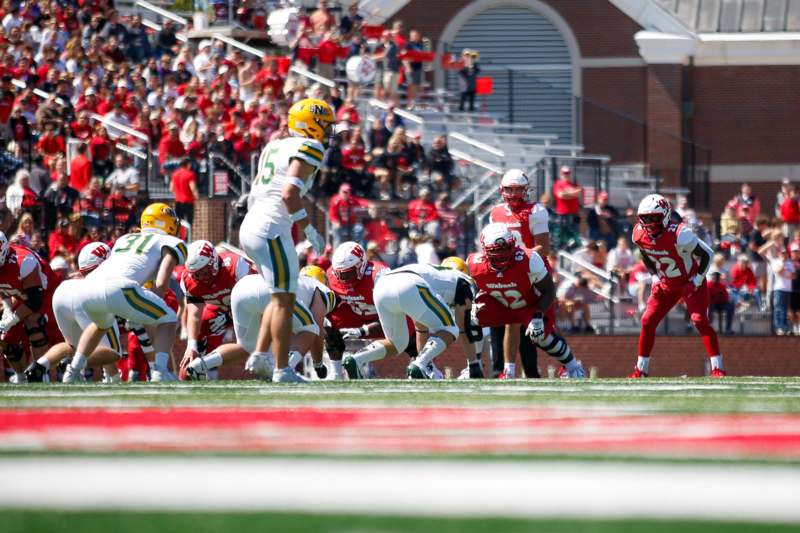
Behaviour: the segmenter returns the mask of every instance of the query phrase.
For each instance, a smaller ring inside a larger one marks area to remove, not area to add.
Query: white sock
[[[50,368],[50,363],[46,356],[41,356],[36,362],[41,365],[46,369],[44,370],[49,370]]]
[[[637,361],[636,368],[645,374],[649,374],[649,357],[638,356]]]
[[[165,352],[157,352],[155,358],[155,365],[157,369],[162,370],[167,370],[168,368],[169,354]]]
[[[370,362],[382,359],[386,356],[386,348],[380,341],[374,341],[366,347],[358,352],[353,357],[359,365]]]
[[[422,368],[426,368],[436,356],[440,355],[447,347],[446,343],[439,337],[434,335],[429,338],[423,348],[420,352],[416,360],[417,365]]]
[[[84,354],[76,353],[73,357],[71,363],[70,362],[71,367],[75,370],[81,370],[86,367],[87,358]]]
[[[516,367],[515,363],[505,363],[504,366],[504,373],[506,376],[513,377],[515,376],[515,371]]]
[[[334,374],[338,375],[342,373],[343,369],[341,360],[331,360],[331,364],[332,368]]]
[[[288,365],[293,368],[295,368],[302,360],[302,356],[299,351],[294,351],[294,350],[289,352],[289,356]]]
[[[710,357],[711,368],[714,369],[724,370],[723,361],[723,360],[722,356],[718,354],[718,355]]]
[[[222,365],[223,361],[222,357],[220,353],[216,351],[212,351],[211,353],[203,357],[203,361],[204,361],[208,369],[216,368]]]

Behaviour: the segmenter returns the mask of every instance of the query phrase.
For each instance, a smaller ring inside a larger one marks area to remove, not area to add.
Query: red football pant
[[[716,356],[720,353],[717,335],[710,323],[708,316],[709,298],[707,285],[705,281],[698,289],[686,295],[690,288],[686,286],[675,288],[666,288],[659,283],[655,284],[648,300],[646,309],[641,319],[641,329],[638,346],[640,356],[649,357],[654,344],[657,327],[671,309],[683,298],[690,316],[691,322],[700,334],[707,353],[709,357]]]
[[[201,315],[201,327],[199,332],[200,340],[205,340],[204,353],[209,354],[223,343],[226,331],[233,327],[232,317],[231,313],[211,304],[206,304]]]

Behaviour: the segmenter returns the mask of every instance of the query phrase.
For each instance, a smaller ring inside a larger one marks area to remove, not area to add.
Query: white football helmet
[[[185,263],[187,272],[196,280],[202,282],[208,282],[214,279],[217,275],[219,271],[219,256],[213,244],[206,240],[198,240],[191,243],[188,248],[187,258]]]
[[[332,266],[333,272],[337,279],[346,285],[354,285],[363,278],[367,265],[366,253],[362,246],[355,242],[349,241],[339,245],[334,252],[332,259]]]
[[[108,258],[111,252],[111,248],[103,242],[95,241],[84,246],[81,250],[78,257],[78,266],[80,274],[84,277],[97,268],[103,262]]]
[[[0,231],[0,266],[4,265],[10,251],[11,244],[9,240],[6,236],[5,233]]]
[[[500,223],[491,223],[484,227],[480,236],[480,243],[484,254],[489,261],[490,265],[496,270],[504,270],[509,266],[513,258],[516,245],[515,237],[506,224]]]
[[[510,206],[517,206],[527,201],[528,197],[529,178],[521,169],[511,169],[504,174],[501,180],[500,189],[503,200]]]
[[[669,224],[671,212],[671,206],[668,200],[660,194],[651,194],[643,198],[638,206],[637,215],[638,220],[647,233],[654,235],[661,233]]]

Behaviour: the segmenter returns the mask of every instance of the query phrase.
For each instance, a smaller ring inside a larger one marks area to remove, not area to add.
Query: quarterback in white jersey
[[[174,378],[167,369],[170,351],[174,342],[177,314],[161,299],[170,283],[173,267],[185,261],[187,252],[185,243],[176,237],[180,223],[173,209],[162,203],[154,203],[145,209],[141,218],[141,232],[124,235],[117,240],[108,259],[81,282],[81,307],[94,324],[85,329],[76,347],[76,353],[71,364],[78,371],[86,364],[86,354],[92,352],[107,330],[113,327],[117,316],[144,326],[154,326],[155,364],[151,366],[151,380],[158,381]],[[142,287],[147,281],[154,281],[153,291],[147,290]]]
[[[469,276],[451,268],[421,264],[411,264],[383,274],[376,283],[374,291],[374,300],[380,322],[386,338],[372,343],[352,356],[345,357],[343,365],[351,379],[361,378],[361,365],[399,353],[409,342],[406,316],[414,320],[416,331],[426,331],[429,335],[417,358],[407,367],[408,378],[423,379],[438,377],[431,361],[444,351],[459,335],[475,294],[474,284]]]
[[[302,198],[310,190],[317,172],[322,165],[325,147],[335,119],[332,109],[326,102],[316,99],[304,99],[293,105],[288,112],[288,129],[293,136],[271,142],[265,147],[259,159],[258,173],[251,189],[248,213],[242,223],[239,236],[241,245],[251,259],[273,295],[268,308],[264,313],[254,354],[265,354],[268,347],[273,346],[277,366],[273,381],[299,382],[303,380],[288,366],[288,361],[294,296],[297,290],[299,263],[291,233],[294,224],[303,232],[319,255],[323,252],[325,240],[310,223],[307,213],[302,204]]]
[[[245,368],[258,377],[267,377],[274,364],[271,354],[259,355],[254,353],[258,338],[259,329],[263,313],[271,300],[272,295],[266,282],[260,275],[254,274],[243,277],[235,286],[231,294],[231,309],[237,343],[223,345],[205,356],[194,359],[187,367],[186,374],[188,379],[205,379],[208,371],[227,363],[234,363],[248,359]],[[292,353],[301,356],[311,349],[318,377],[325,377],[327,370],[322,363],[322,347],[321,336],[324,332],[323,323],[326,315],[332,311],[335,305],[335,295],[324,283],[318,280],[318,271],[324,273],[317,267],[306,267],[301,272],[298,282],[298,290],[292,313]],[[294,361],[293,367],[298,361]]]

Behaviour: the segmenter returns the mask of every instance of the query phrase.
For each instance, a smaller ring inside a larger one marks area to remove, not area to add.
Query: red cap
[[[352,186],[348,183],[344,183],[340,186],[339,191],[340,192],[351,192],[352,190]]]
[[[598,198],[601,199],[608,199],[609,197],[609,193],[605,191],[602,191],[598,193]]]
[[[570,174],[572,173],[572,169],[568,166],[565,165],[560,168],[560,172],[566,174]]]
[[[792,242],[789,247],[790,252],[800,251],[800,243],[794,242]]]

